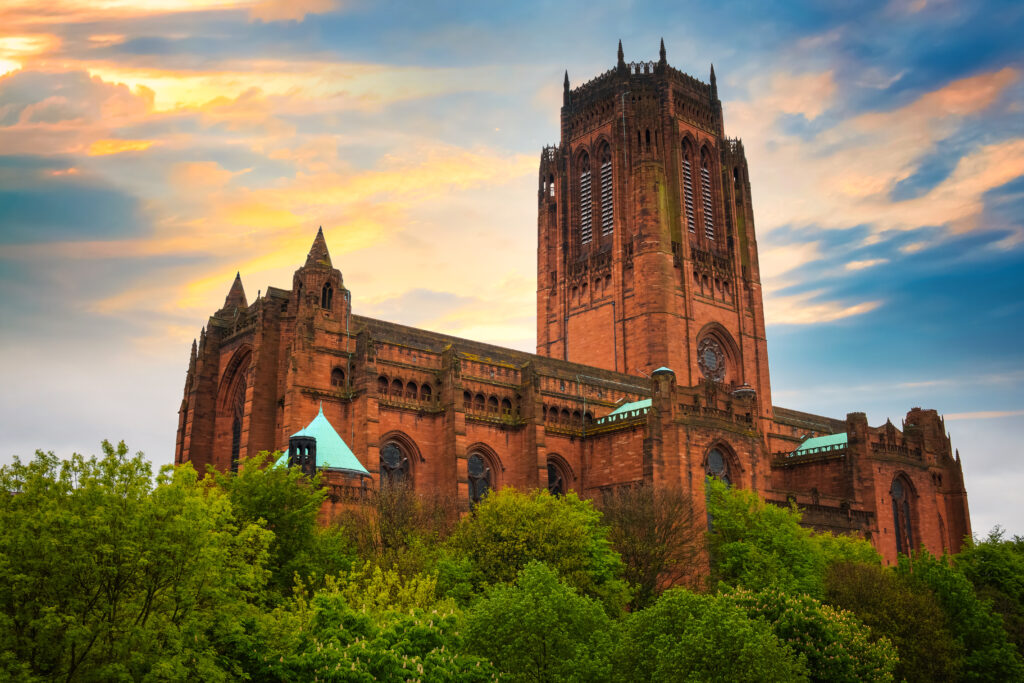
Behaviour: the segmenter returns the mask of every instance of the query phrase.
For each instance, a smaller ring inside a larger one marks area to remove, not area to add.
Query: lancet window
[[[705,237],[709,240],[715,240],[715,231],[713,211],[712,190],[710,164],[707,153],[702,154],[700,174],[701,174],[701,192],[703,215],[704,229]]]
[[[409,480],[409,459],[400,446],[393,442],[388,442],[380,449],[380,486],[407,484]]]
[[[472,453],[468,459],[467,465],[469,488],[469,497],[472,504],[478,503],[487,493],[492,487],[492,471],[486,459],[479,453]]]
[[[609,146],[606,142],[602,148],[600,156],[600,185],[601,223],[601,236],[611,235],[614,230],[613,181],[611,151]]]
[[[333,288],[331,283],[327,283],[322,287],[321,300],[321,307],[328,310],[331,310],[333,298]]]
[[[588,155],[584,154],[580,159],[579,184],[580,237],[582,244],[589,244],[593,237],[593,227],[592,222],[593,216],[590,160]]]
[[[900,476],[893,481],[890,491],[893,512],[894,528],[896,539],[897,552],[908,554],[913,550],[914,540],[911,525],[910,502],[910,493],[909,486]]]
[[[696,232],[694,189],[692,173],[692,152],[688,146],[684,146],[682,158],[683,184],[683,191],[685,210],[685,214],[688,231],[692,234]]]

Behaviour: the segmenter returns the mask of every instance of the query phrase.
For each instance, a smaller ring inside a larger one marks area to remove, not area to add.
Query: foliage
[[[620,490],[603,500],[599,506],[609,530],[609,537],[613,547],[620,555],[625,565],[624,576],[634,588],[632,609],[637,610],[649,605],[663,590],[678,585],[696,586],[704,572],[703,539],[703,519],[698,520],[691,496],[680,489],[657,491],[651,486],[640,486]]]
[[[950,624],[931,590],[916,588],[892,569],[858,563],[846,562],[830,565],[826,578],[826,599],[831,604],[854,613],[878,636],[888,638],[896,647],[900,659],[894,672],[899,680],[921,681],[957,680],[963,663],[963,649],[953,636]]]
[[[395,611],[407,612],[413,609],[440,609],[444,611],[455,611],[455,603],[449,599],[439,599],[437,591],[437,577],[430,574],[419,574],[403,578],[395,568],[385,569],[367,562],[363,567],[341,575],[338,581],[328,578],[328,589],[336,589],[354,609],[375,612]]]
[[[756,492],[728,487],[716,479],[708,478],[706,482],[707,508],[712,524],[707,538],[713,578],[732,586],[740,586],[756,591],[771,587],[792,593],[807,594],[820,600],[824,594],[824,577],[827,566],[834,561],[854,560],[878,563],[880,558],[869,542],[849,536],[818,534],[800,526],[801,515],[795,507],[783,508],[763,501]]]
[[[75,456],[65,461],[39,451],[27,465],[16,458],[12,465],[0,468],[0,489],[11,494],[0,496],[0,650],[6,653],[2,664],[12,676],[89,681],[126,680],[144,678],[225,680],[233,676],[234,666],[219,655],[221,638],[230,637],[251,607],[247,600],[262,593],[270,533],[252,524],[237,526],[227,497],[201,484],[190,465],[161,472],[154,483],[149,466],[140,454],[130,458],[123,442],[116,447],[103,442],[103,458]]]
[[[980,598],[992,601],[992,609],[1002,616],[1005,630],[1020,654],[1024,657],[1024,538],[1017,536],[1006,540],[1004,530],[996,526],[983,541],[971,541],[955,559],[956,565],[973,585]]]
[[[993,612],[990,604],[979,599],[967,577],[946,558],[937,558],[922,550],[911,558],[901,555],[898,570],[915,588],[927,587],[933,591],[950,624],[956,625],[954,634],[966,651],[961,680],[1024,680],[1024,665],[1019,654],[1009,641],[1002,625],[1002,619]]]
[[[328,532],[322,532],[317,523],[318,515],[326,494],[320,486],[319,475],[311,480],[298,468],[274,467],[273,463],[279,454],[262,451],[258,455],[242,460],[240,471],[223,473],[211,467],[208,472],[220,488],[227,492],[234,512],[241,523],[257,523],[273,532],[273,539],[270,549],[270,586],[280,596],[290,595],[294,574],[306,577],[321,575],[349,567],[351,560],[343,552],[339,558],[319,541],[340,540]],[[318,567],[315,559],[326,562],[327,567]]]
[[[534,561],[529,563],[519,574],[515,585],[499,584],[491,588],[467,616],[466,639],[468,649],[489,659],[501,670],[511,674],[512,680],[544,683],[554,681],[605,681],[610,675],[611,622],[599,602],[578,593],[560,580],[553,571],[542,563]]]
[[[631,615],[626,621],[614,658],[616,680],[632,683],[636,681],[806,681],[806,669],[802,660],[774,634],[767,623],[750,617],[727,596],[694,594],[680,587],[664,592],[653,606]]]
[[[897,663],[897,653],[891,642],[885,637],[872,641],[870,630],[851,613],[824,604],[807,595],[786,594],[774,588],[755,593],[741,589],[728,593],[726,597],[754,618],[760,618],[772,626],[774,633],[805,659],[812,681],[854,682],[861,681],[892,681],[894,669]]]
[[[360,557],[382,566],[396,567],[402,574],[411,575],[427,570],[436,561],[439,542],[450,534],[458,519],[458,511],[454,501],[443,496],[421,495],[406,483],[392,483],[372,492],[369,505],[353,506],[344,509],[337,514],[334,521],[343,528]]]
[[[424,680],[429,681],[496,681],[497,673],[487,661],[464,653],[458,613],[422,610],[369,612],[356,611],[337,588],[327,587],[307,601],[299,595],[285,606],[279,606],[270,617],[255,625],[245,674],[253,681],[349,681],[356,682]]]
[[[473,582],[476,587],[514,581],[518,573],[533,560],[542,562],[557,572],[559,578],[581,593],[601,600],[610,612],[617,613],[629,598],[628,586],[620,577],[623,570],[622,561],[611,547],[607,529],[601,523],[601,513],[588,501],[581,501],[574,492],[558,498],[543,490],[525,493],[509,488],[490,493],[472,512],[461,520],[450,540],[450,549],[468,559],[473,569]]]

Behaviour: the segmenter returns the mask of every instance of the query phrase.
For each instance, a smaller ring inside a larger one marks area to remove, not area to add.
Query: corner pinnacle
[[[329,253],[323,233],[322,226],[320,227],[309,252],[307,258],[305,265],[307,267],[319,265],[333,268]]]
[[[660,44],[659,57],[660,57],[659,61],[662,65],[666,64],[666,51],[663,38],[662,37]]]
[[[621,38],[618,43],[617,63],[619,67],[624,67],[625,65],[624,59],[624,55]]]
[[[236,277],[226,297],[223,309],[230,309],[239,306],[244,308],[248,306],[240,275],[240,272],[236,272]]]

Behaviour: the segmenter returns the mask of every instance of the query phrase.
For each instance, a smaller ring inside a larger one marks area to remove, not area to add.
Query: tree
[[[706,482],[707,507],[712,526],[707,538],[713,578],[732,586],[740,586],[756,591],[771,587],[794,593],[806,593],[818,599],[823,598],[825,569],[831,562],[850,560],[878,563],[880,558],[869,542],[859,538],[818,534],[800,526],[801,515],[795,507],[783,508],[763,501],[755,492],[728,487],[716,479],[708,478]]]
[[[833,682],[894,681],[893,673],[898,659],[896,650],[890,641],[884,637],[873,639],[871,631],[850,612],[835,609],[807,595],[788,594],[774,588],[756,592],[739,589],[724,596],[745,611],[750,617],[762,619],[771,626],[776,636],[804,658],[812,681]]]
[[[631,683],[639,681],[724,681],[741,682],[806,681],[806,669],[802,660],[774,634],[766,621],[751,618],[727,597],[692,593],[680,587],[664,592],[652,606],[629,616],[625,624],[614,655],[615,680]]]
[[[608,541],[608,529],[601,524],[601,513],[588,501],[581,501],[574,492],[557,498],[546,491],[524,493],[508,488],[490,493],[469,515],[462,519],[449,541],[450,549],[468,559],[473,572],[472,580],[478,590],[488,585],[514,581],[519,571],[536,559],[557,572],[559,578],[582,594],[600,599],[611,613],[617,613],[629,598],[628,586],[620,577],[623,570],[623,563]]]
[[[953,625],[949,622],[931,590],[916,588],[891,568],[850,562],[838,562],[829,567],[826,577],[826,600],[832,605],[851,612],[868,625],[876,636],[888,638],[896,647],[899,657],[895,672],[897,679],[913,682],[958,680],[963,663],[963,647],[953,636]]]
[[[515,585],[501,584],[494,586],[473,607],[466,618],[466,643],[469,651],[487,658],[514,680],[542,683],[558,681],[606,681],[610,675],[611,622],[599,602],[578,593],[559,579],[553,570],[534,560],[519,573]]]
[[[957,568],[961,570],[972,584],[980,598],[991,601],[993,610],[1002,617],[1004,628],[1020,654],[1024,657],[1024,538],[1017,536],[1006,540],[1004,530],[997,526],[982,541],[971,541],[954,559]]]
[[[696,515],[691,496],[678,489],[656,490],[649,485],[619,490],[598,505],[609,528],[609,539],[625,564],[624,576],[634,588],[631,608],[635,610],[648,606],[664,590],[681,584],[695,587],[704,573],[704,520]]]
[[[228,499],[218,491],[203,485],[190,465],[164,470],[155,480],[141,454],[129,458],[127,446],[103,443],[103,458],[75,456],[65,462],[41,451],[26,465],[16,458],[12,465],[0,468],[0,513],[0,651],[8,653],[0,662],[11,676],[88,681],[128,680],[149,677],[218,681],[233,676],[233,665],[219,655],[221,641],[231,638],[252,608],[248,598],[259,598],[266,576],[265,567],[271,534],[255,525],[237,525]]]
[[[936,558],[925,550],[921,550],[911,558],[902,555],[897,570],[916,588],[925,587],[933,591],[950,624],[954,625],[954,634],[964,648],[966,654],[961,680],[1024,680],[1024,664],[1016,650],[1009,642],[1000,617],[992,611],[991,604],[979,599],[967,577],[946,558]]]
[[[273,532],[269,566],[271,572],[269,584],[279,598],[290,594],[296,572],[305,579],[320,578],[325,574],[348,568],[351,564],[350,554],[341,549],[342,537],[322,528],[317,521],[326,493],[320,485],[319,475],[310,480],[299,468],[274,467],[273,463],[279,454],[264,451],[244,460],[238,472],[221,472],[210,466],[208,474],[229,497],[234,514],[242,524],[256,523]]]

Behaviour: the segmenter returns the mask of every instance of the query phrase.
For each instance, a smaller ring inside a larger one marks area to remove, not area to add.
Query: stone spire
[[[563,105],[568,105],[570,101],[570,83],[567,70],[566,69],[565,73],[563,85]]]
[[[197,343],[195,339],[194,339],[192,344],[188,372],[190,377],[195,371],[197,359]]]
[[[305,265],[307,267],[320,265],[331,268],[333,267],[321,226],[318,231],[310,250]]]
[[[227,296],[222,310],[227,310],[239,306],[244,308],[248,306],[245,293],[240,276],[240,272],[236,272],[236,276]]]
[[[621,70],[625,68],[624,54],[621,39],[618,42],[617,65]]]
[[[717,99],[718,94],[717,91],[717,86],[715,73],[713,64],[712,62],[710,70],[710,85],[712,97],[713,99]]]
[[[666,51],[663,38],[662,38],[660,43],[659,58],[659,64],[663,66],[667,64]]]

